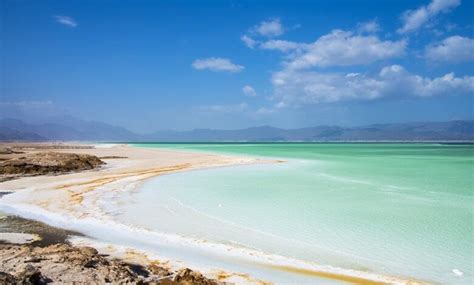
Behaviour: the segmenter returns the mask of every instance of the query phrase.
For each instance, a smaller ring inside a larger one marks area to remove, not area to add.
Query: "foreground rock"
[[[101,255],[94,249],[89,247],[74,247],[67,244],[57,244],[44,247],[25,245],[1,244],[0,249],[0,284],[103,284],[107,283],[118,284],[177,284],[184,285],[193,284],[212,285],[225,284],[216,280],[208,279],[201,274],[188,269],[184,269],[174,272],[155,264],[147,267],[128,263]]]
[[[0,155],[3,154],[11,154],[15,153],[12,149],[8,147],[0,146]]]
[[[105,164],[104,162],[95,156],[84,154],[65,153],[47,152],[43,152],[39,153],[31,153],[4,161],[0,163],[0,175],[26,175],[30,176],[34,175],[57,174],[93,169]]]

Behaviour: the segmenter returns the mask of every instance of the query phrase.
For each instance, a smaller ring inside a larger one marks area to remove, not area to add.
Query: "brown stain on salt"
[[[239,277],[246,281],[250,284],[267,285],[272,285],[273,283],[271,282],[259,280],[251,278],[248,274],[238,273],[231,273],[223,271],[219,271],[214,273],[213,274],[218,281],[225,282],[230,278],[235,277]]]
[[[372,285],[391,284],[390,280],[387,280],[387,282],[376,281],[359,277],[333,273],[313,270],[298,268],[290,266],[270,265],[270,267],[280,270],[288,272],[295,273],[303,275],[324,278],[341,281],[353,284],[368,285]],[[429,284],[423,282],[412,280],[406,280],[405,284],[410,285],[414,285]]]
[[[82,203],[84,199],[83,195],[90,192],[95,190],[97,188],[116,181],[122,179],[132,177],[139,176],[137,181],[141,181],[152,177],[157,176],[164,174],[171,173],[191,168],[193,166],[188,163],[171,166],[155,168],[137,171],[126,172],[108,176],[83,182],[64,184],[56,187],[56,189],[60,190],[64,189],[68,191],[70,195],[70,199],[69,200],[71,203],[78,204]],[[71,188],[75,188],[80,186],[82,189],[75,191],[71,190]]]

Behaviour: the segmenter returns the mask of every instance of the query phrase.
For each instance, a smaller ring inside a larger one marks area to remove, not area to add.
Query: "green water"
[[[175,149],[278,158],[283,159],[288,163],[224,168],[171,175],[150,181],[136,197],[128,212],[137,214],[160,202],[170,206],[176,200],[204,215],[197,227],[186,218],[165,224],[151,218],[142,223],[158,230],[212,240],[223,243],[236,243],[259,250],[308,261],[341,267],[372,271],[381,273],[449,284],[473,284],[474,225],[473,190],[474,145],[410,144],[142,144],[137,146]],[[220,229],[220,235],[206,234],[214,227]],[[245,234],[240,233],[238,228],[249,229]]]

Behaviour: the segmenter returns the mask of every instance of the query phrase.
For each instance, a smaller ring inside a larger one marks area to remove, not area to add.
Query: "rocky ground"
[[[94,248],[72,246],[66,241],[70,235],[81,236],[80,233],[65,230],[49,226],[43,223],[13,216],[2,216],[0,220],[0,241],[3,233],[12,232],[33,234],[42,237],[29,244],[17,244],[0,242],[0,284],[139,284],[188,285],[192,284],[211,285],[222,285],[226,283],[206,278],[201,274],[186,268],[175,271],[156,263],[151,263],[146,265],[129,263],[122,260],[98,253]]]
[[[0,181],[23,176],[29,176],[53,174],[53,175],[94,169],[99,167],[105,163],[102,160],[95,156],[86,154],[64,153],[52,152],[35,152],[33,153],[17,154],[17,156],[0,162]],[[9,150],[4,150],[5,154]]]
[[[76,247],[66,244],[56,244],[44,247],[28,245],[1,244],[0,249],[0,284],[128,284],[193,284],[212,285],[223,284],[217,281],[208,279],[201,274],[188,269],[184,269],[174,272],[155,264],[144,266],[128,263],[99,254],[94,248],[86,247]]]

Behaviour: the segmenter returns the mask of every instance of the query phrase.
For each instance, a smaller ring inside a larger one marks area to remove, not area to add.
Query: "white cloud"
[[[409,10],[404,12],[401,18],[404,25],[396,31],[401,34],[413,32],[417,30],[428,23],[432,19],[436,16],[441,13],[445,13],[451,10],[460,5],[461,1],[459,0],[432,0],[428,6],[422,6],[415,10]]]
[[[326,103],[355,100],[374,100],[387,97],[423,97],[465,94],[474,95],[474,76],[456,77],[452,72],[439,77],[426,77],[409,72],[399,65],[391,65],[381,69],[379,73],[335,72],[325,72],[320,68],[348,66],[366,65],[376,62],[401,57],[406,53],[407,39],[393,40],[381,40],[375,33],[381,29],[376,20],[363,23],[359,23],[356,31],[334,30],[310,43],[297,42],[271,39],[254,43],[253,47],[270,50],[277,50],[283,52],[282,63],[283,69],[272,74],[272,81],[274,92],[271,98],[275,103],[271,108],[265,107],[256,111],[257,114],[270,114],[282,108],[311,104]],[[467,41],[471,44],[472,39],[452,37],[435,46],[431,46],[430,52],[434,52],[435,48],[440,52],[448,47],[457,48],[461,46],[466,47]],[[448,1],[434,0],[426,9],[433,15],[444,12],[457,5],[454,0]],[[469,46],[469,51],[458,52],[459,57],[472,59],[473,53]]]
[[[350,100],[372,100],[384,97],[395,96],[412,96],[425,97],[443,95],[470,94],[474,94],[474,77],[470,76],[460,77],[455,77],[453,73],[449,73],[443,76],[435,78],[429,78],[409,73],[402,66],[396,65],[392,65],[383,68],[377,75],[369,75],[354,73],[342,74],[344,73],[325,73],[297,70],[284,70],[273,74],[272,80],[275,90],[274,99],[287,105],[300,105],[309,104],[326,103]]]
[[[220,104],[215,105],[211,105],[197,106],[196,109],[203,112],[207,112],[226,113],[240,113],[247,110],[248,108],[248,104],[244,102],[239,104],[219,105]]]
[[[273,20],[263,21],[249,30],[247,34],[242,35],[240,39],[244,42],[246,46],[253,49],[257,46],[266,49],[282,49],[279,47],[274,47],[274,45],[283,44],[272,40],[262,43],[262,37],[270,38],[282,35],[285,31],[285,29],[278,18]],[[285,40],[280,42],[286,42]]]
[[[246,45],[246,46],[253,49],[257,44],[258,42],[249,36],[245,35],[244,35],[240,38]]]
[[[288,105],[286,104],[282,101],[280,103],[279,101],[276,105],[275,103],[275,108],[279,109],[284,108]]]
[[[274,50],[278,50],[283,52],[287,52],[293,50],[305,47],[307,45],[300,43],[283,40],[270,40],[261,44],[260,47],[262,49]]]
[[[262,107],[258,109],[257,109],[255,113],[258,115],[266,115],[275,113],[279,111],[284,108],[288,107],[288,106],[285,102],[281,101],[271,106],[273,107]]]
[[[74,28],[78,26],[78,23],[72,17],[64,16],[54,16],[54,17],[58,23]]]
[[[381,29],[376,19],[374,19],[374,20],[366,22],[360,23],[358,23],[357,27],[357,31],[360,33],[375,33],[381,30]]]
[[[224,58],[207,58],[205,59],[199,59],[195,60],[192,64],[192,67],[198,70],[201,70],[208,69],[212,71],[218,72],[222,71],[225,72],[239,72],[244,69],[244,66],[238,65],[231,62],[231,60]]]
[[[284,33],[284,29],[279,19],[273,19],[275,20],[263,21],[253,29],[254,31],[262,36],[269,37],[274,37],[282,35]]]
[[[255,90],[252,86],[248,85],[245,85],[242,89],[242,91],[246,96],[253,97],[257,96],[257,94]]]
[[[449,62],[454,63],[474,61],[474,39],[465,37],[457,36],[452,36],[445,39],[441,42],[437,44],[428,46],[425,51],[425,57],[429,60],[433,62]]]
[[[306,45],[303,53],[296,55],[287,62],[288,68],[295,69],[303,69],[317,66],[321,67],[334,66],[342,66],[368,64],[376,61],[400,56],[404,54],[406,45],[405,40],[395,41],[382,41],[377,36],[371,35],[366,36],[360,35],[355,35],[352,32],[339,30],[335,30],[330,33],[321,37],[311,44]]]

